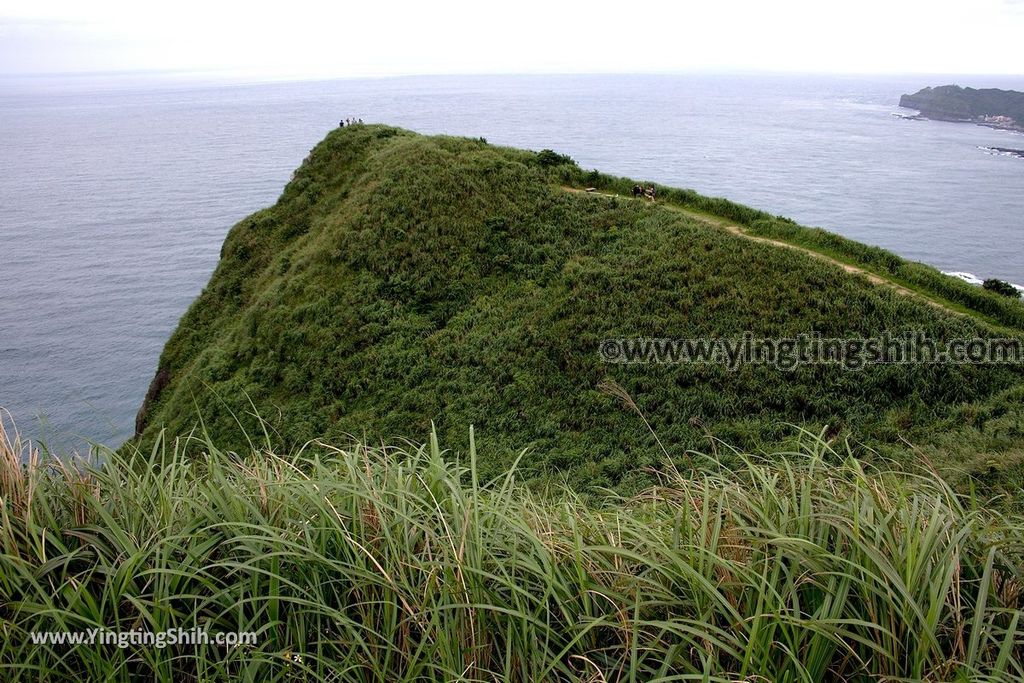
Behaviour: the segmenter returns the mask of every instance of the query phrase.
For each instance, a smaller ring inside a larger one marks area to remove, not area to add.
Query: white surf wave
[[[970,284],[979,286],[983,284],[983,280],[972,273],[966,272],[953,271],[951,272],[944,272],[946,275],[960,279]]]
[[[943,271],[944,274],[953,277],[960,279],[972,285],[980,286],[983,284],[984,280],[973,273],[960,271]],[[1024,285],[1009,283],[1012,286],[1024,294]]]

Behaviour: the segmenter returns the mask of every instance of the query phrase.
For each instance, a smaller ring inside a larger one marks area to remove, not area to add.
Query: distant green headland
[[[877,249],[756,210],[686,190],[658,187],[657,201],[631,197],[635,181],[584,170],[563,155],[496,147],[476,138],[426,137],[388,126],[358,125],[334,130],[311,152],[275,204],[243,220],[228,234],[216,272],[167,344],[137,426],[140,442],[150,444],[162,428],[177,436],[200,424],[223,447],[247,450],[252,437],[289,451],[314,438],[421,439],[435,425],[444,443],[459,444],[472,424],[489,457],[480,467],[490,475],[504,470],[523,449],[530,449],[521,466],[539,480],[567,477],[573,485],[641,487],[650,482],[644,468],[662,462],[666,451],[683,463],[688,449],[707,449],[715,438],[742,449],[783,448],[799,425],[898,458],[920,449],[937,463],[1001,477],[1024,462],[1024,369],[1019,366],[879,365],[853,371],[829,365],[805,365],[786,371],[764,366],[726,367],[708,364],[609,365],[599,355],[600,341],[611,338],[693,338],[784,337],[815,331],[827,337],[858,337],[918,329],[937,339],[1016,335],[1024,331],[1024,305]]]
[[[948,85],[933,88],[927,87],[913,94],[905,94],[901,97],[899,106],[919,111],[922,118],[944,121],[969,122],[1004,129],[1024,131],[1024,93],[1010,90],[965,88],[954,85]]]

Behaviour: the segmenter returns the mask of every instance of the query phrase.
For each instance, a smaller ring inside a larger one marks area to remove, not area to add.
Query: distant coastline
[[[974,124],[1002,130],[1024,132],[1024,93],[1011,90],[963,88],[955,85],[927,87],[915,93],[901,95],[899,107],[918,111],[917,115],[899,115],[905,120],[932,120]],[[1006,150],[1014,153],[1020,150]]]

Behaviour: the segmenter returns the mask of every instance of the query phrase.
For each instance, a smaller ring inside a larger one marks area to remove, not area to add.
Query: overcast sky
[[[705,70],[766,70],[811,72],[1024,74],[1024,0],[794,0],[616,1],[506,0],[492,5],[483,0],[371,0],[324,3],[296,0],[269,3],[208,0],[175,0],[159,3],[131,0],[0,0],[0,74],[141,70],[236,70],[271,76],[354,76],[447,73],[662,72]]]

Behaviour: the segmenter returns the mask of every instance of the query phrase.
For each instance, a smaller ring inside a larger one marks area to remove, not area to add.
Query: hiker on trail
[[[656,197],[656,187],[652,185],[648,187],[645,193],[647,197],[651,198],[651,201],[655,201]]]
[[[345,122],[344,120],[340,120],[339,123],[339,127],[343,127],[345,126]]]
[[[642,195],[644,191],[642,187],[638,183],[632,187],[632,197],[636,198]]]

